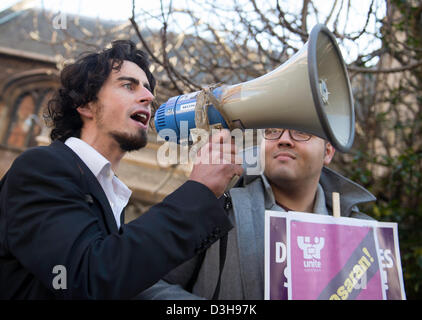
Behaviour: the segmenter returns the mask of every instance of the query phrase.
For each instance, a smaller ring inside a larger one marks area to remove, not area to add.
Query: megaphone
[[[218,110],[213,106],[209,106],[207,112],[210,125],[219,123],[225,128],[259,129],[266,128],[281,128],[292,129],[312,134],[327,140],[339,151],[346,152],[350,149],[353,143],[355,118],[354,114],[353,97],[346,67],[334,36],[324,25],[318,24],[312,29],[307,43],[290,59],[274,70],[253,80],[234,85],[217,87],[212,92],[219,102],[220,106]],[[159,107],[155,115],[155,125],[158,135],[164,129],[173,129],[180,139],[180,122],[187,121],[189,131],[195,127],[195,108],[199,91],[173,97]]]

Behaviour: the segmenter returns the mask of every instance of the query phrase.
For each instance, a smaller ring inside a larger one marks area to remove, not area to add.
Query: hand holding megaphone
[[[221,197],[232,181],[234,176],[240,176],[243,171],[240,159],[237,158],[238,151],[233,141],[229,130],[220,130],[208,138],[210,139],[198,151],[189,179],[203,184],[209,188],[216,196],[217,198]]]

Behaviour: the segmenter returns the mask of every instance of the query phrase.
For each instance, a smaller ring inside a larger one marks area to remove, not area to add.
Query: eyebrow
[[[136,85],[139,85],[140,83],[141,82],[137,79],[132,77],[122,76],[116,79],[119,81],[128,81]],[[151,89],[149,84],[147,83],[149,82],[145,82],[144,84],[143,82],[143,86],[149,90],[151,93]]]

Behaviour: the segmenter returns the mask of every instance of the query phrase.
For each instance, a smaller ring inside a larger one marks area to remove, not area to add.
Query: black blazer
[[[158,204],[140,217],[118,229],[107,198],[96,178],[79,157],[62,142],[57,141],[46,147],[38,147],[27,150],[15,160],[10,169],[1,181],[0,208],[0,299],[47,299],[51,298],[80,299],[129,299],[153,284],[177,266],[207,248],[220,237],[228,232],[232,226],[221,204],[207,187],[194,181],[188,181]],[[60,273],[52,270],[55,266],[64,266],[66,273],[60,272],[61,277],[66,274],[65,282],[61,281],[65,289],[54,289],[53,280]]]

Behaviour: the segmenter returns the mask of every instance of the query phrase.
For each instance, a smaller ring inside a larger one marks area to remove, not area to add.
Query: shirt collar
[[[64,143],[75,152],[87,166],[97,178],[101,172],[105,173],[107,177],[112,177],[114,174],[111,168],[111,163],[93,147],[84,141],[80,139],[73,137],[69,137]]]

